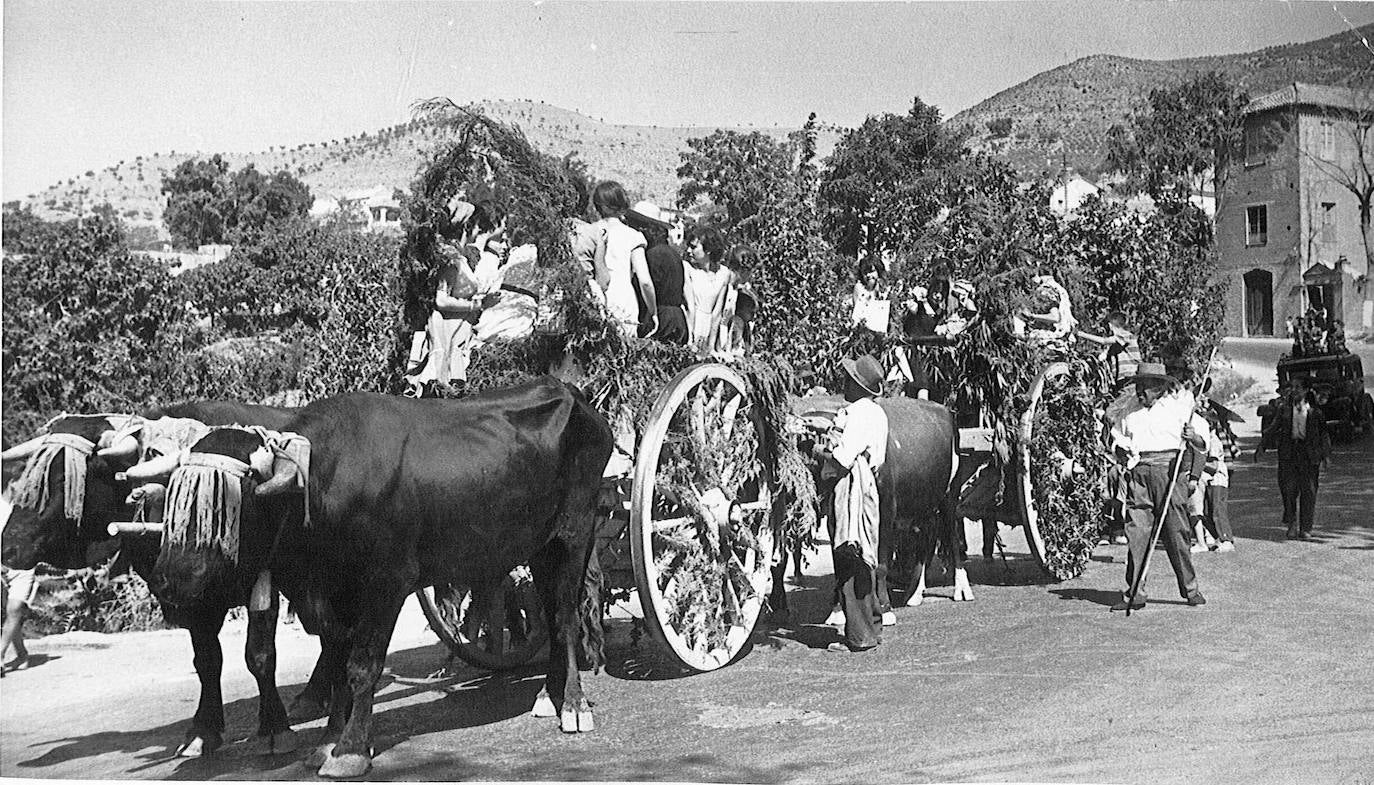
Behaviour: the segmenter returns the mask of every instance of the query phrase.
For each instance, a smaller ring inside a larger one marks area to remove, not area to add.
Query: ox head
[[[0,561],[13,568],[28,569],[41,562],[65,569],[80,568],[110,557],[118,544],[106,531],[107,524],[123,515],[126,489],[115,473],[126,465],[116,456],[100,455],[98,445],[129,419],[121,415],[61,416],[48,424],[46,433],[3,452],[4,463],[24,461],[23,470],[7,490],[14,507],[0,537]]]
[[[282,473],[292,470],[290,460],[278,460],[270,432],[231,427],[212,430],[186,450],[168,460],[165,456],[130,468],[129,474],[137,482],[156,482],[169,468],[164,496],[162,542],[149,584],[154,594],[166,607],[179,608],[201,603],[235,602],[244,576],[254,576],[265,564],[284,512],[282,504],[260,499],[255,491],[273,479],[277,463],[287,464]]]

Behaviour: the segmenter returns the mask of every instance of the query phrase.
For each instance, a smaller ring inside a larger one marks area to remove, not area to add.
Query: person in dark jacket
[[[1330,445],[1323,414],[1305,378],[1295,376],[1290,379],[1290,389],[1286,400],[1276,408],[1256,452],[1257,456],[1263,452],[1265,443],[1275,445],[1278,456],[1277,478],[1283,505],[1283,519],[1288,539],[1309,540],[1314,526],[1316,499],[1322,466],[1328,461]]]
[[[652,337],[663,342],[685,346],[688,336],[684,295],[685,270],[681,256],[667,240],[671,224],[663,218],[662,211],[653,202],[641,201],[625,213],[625,223],[642,233],[647,240],[646,261],[656,294],[656,305],[658,328]],[[641,336],[646,335],[651,321],[641,299]]]

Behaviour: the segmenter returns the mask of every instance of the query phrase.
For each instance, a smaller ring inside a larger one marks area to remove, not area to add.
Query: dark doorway
[[[1250,336],[1273,336],[1272,274],[1266,270],[1254,269],[1243,275],[1245,294],[1245,314],[1246,334]]]

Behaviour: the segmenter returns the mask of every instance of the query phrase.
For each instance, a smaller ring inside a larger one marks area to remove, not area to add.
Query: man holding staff
[[[1112,434],[1116,457],[1125,466],[1127,507],[1125,527],[1128,549],[1125,592],[1122,601],[1112,606],[1111,611],[1137,610],[1145,606],[1146,596],[1143,578],[1133,602],[1129,595],[1138,570],[1146,563],[1157,513],[1164,513],[1162,538],[1182,596],[1190,607],[1206,604],[1198,588],[1188,541],[1187,501],[1191,490],[1200,479],[1203,462],[1191,458],[1206,445],[1189,424],[1192,414],[1192,396],[1181,394],[1177,380],[1166,373],[1163,363],[1141,363],[1133,378],[1137,398],[1128,412],[1115,423]],[[1175,457],[1182,461],[1177,483],[1172,470]]]

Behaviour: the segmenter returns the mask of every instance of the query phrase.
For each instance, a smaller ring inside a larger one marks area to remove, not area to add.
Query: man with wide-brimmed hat
[[[1203,464],[1202,460],[1191,460],[1194,452],[1206,447],[1191,425],[1192,408],[1178,393],[1178,383],[1161,362],[1142,362],[1132,378],[1136,389],[1136,404],[1115,423],[1112,434],[1116,455],[1126,468],[1127,504],[1125,527],[1128,547],[1126,576],[1127,594],[1111,610],[1139,609],[1146,603],[1145,582],[1141,580],[1134,604],[1130,604],[1129,591],[1150,547],[1156,512],[1163,506],[1165,513],[1161,538],[1176,576],[1180,593],[1190,607],[1206,604],[1199,590],[1190,554],[1187,508],[1190,489],[1199,481]],[[1178,481],[1173,483],[1173,460],[1183,460]]]
[[[876,473],[885,461],[889,427],[886,415],[875,399],[880,395],[883,373],[879,362],[869,354],[855,359],[843,359],[845,407],[837,414],[828,445],[818,448],[841,476],[834,493],[835,532],[833,537],[835,574],[845,619],[844,642],[829,645],[832,651],[861,651],[873,648],[880,643],[881,618],[875,578],[878,558],[879,506]]]

